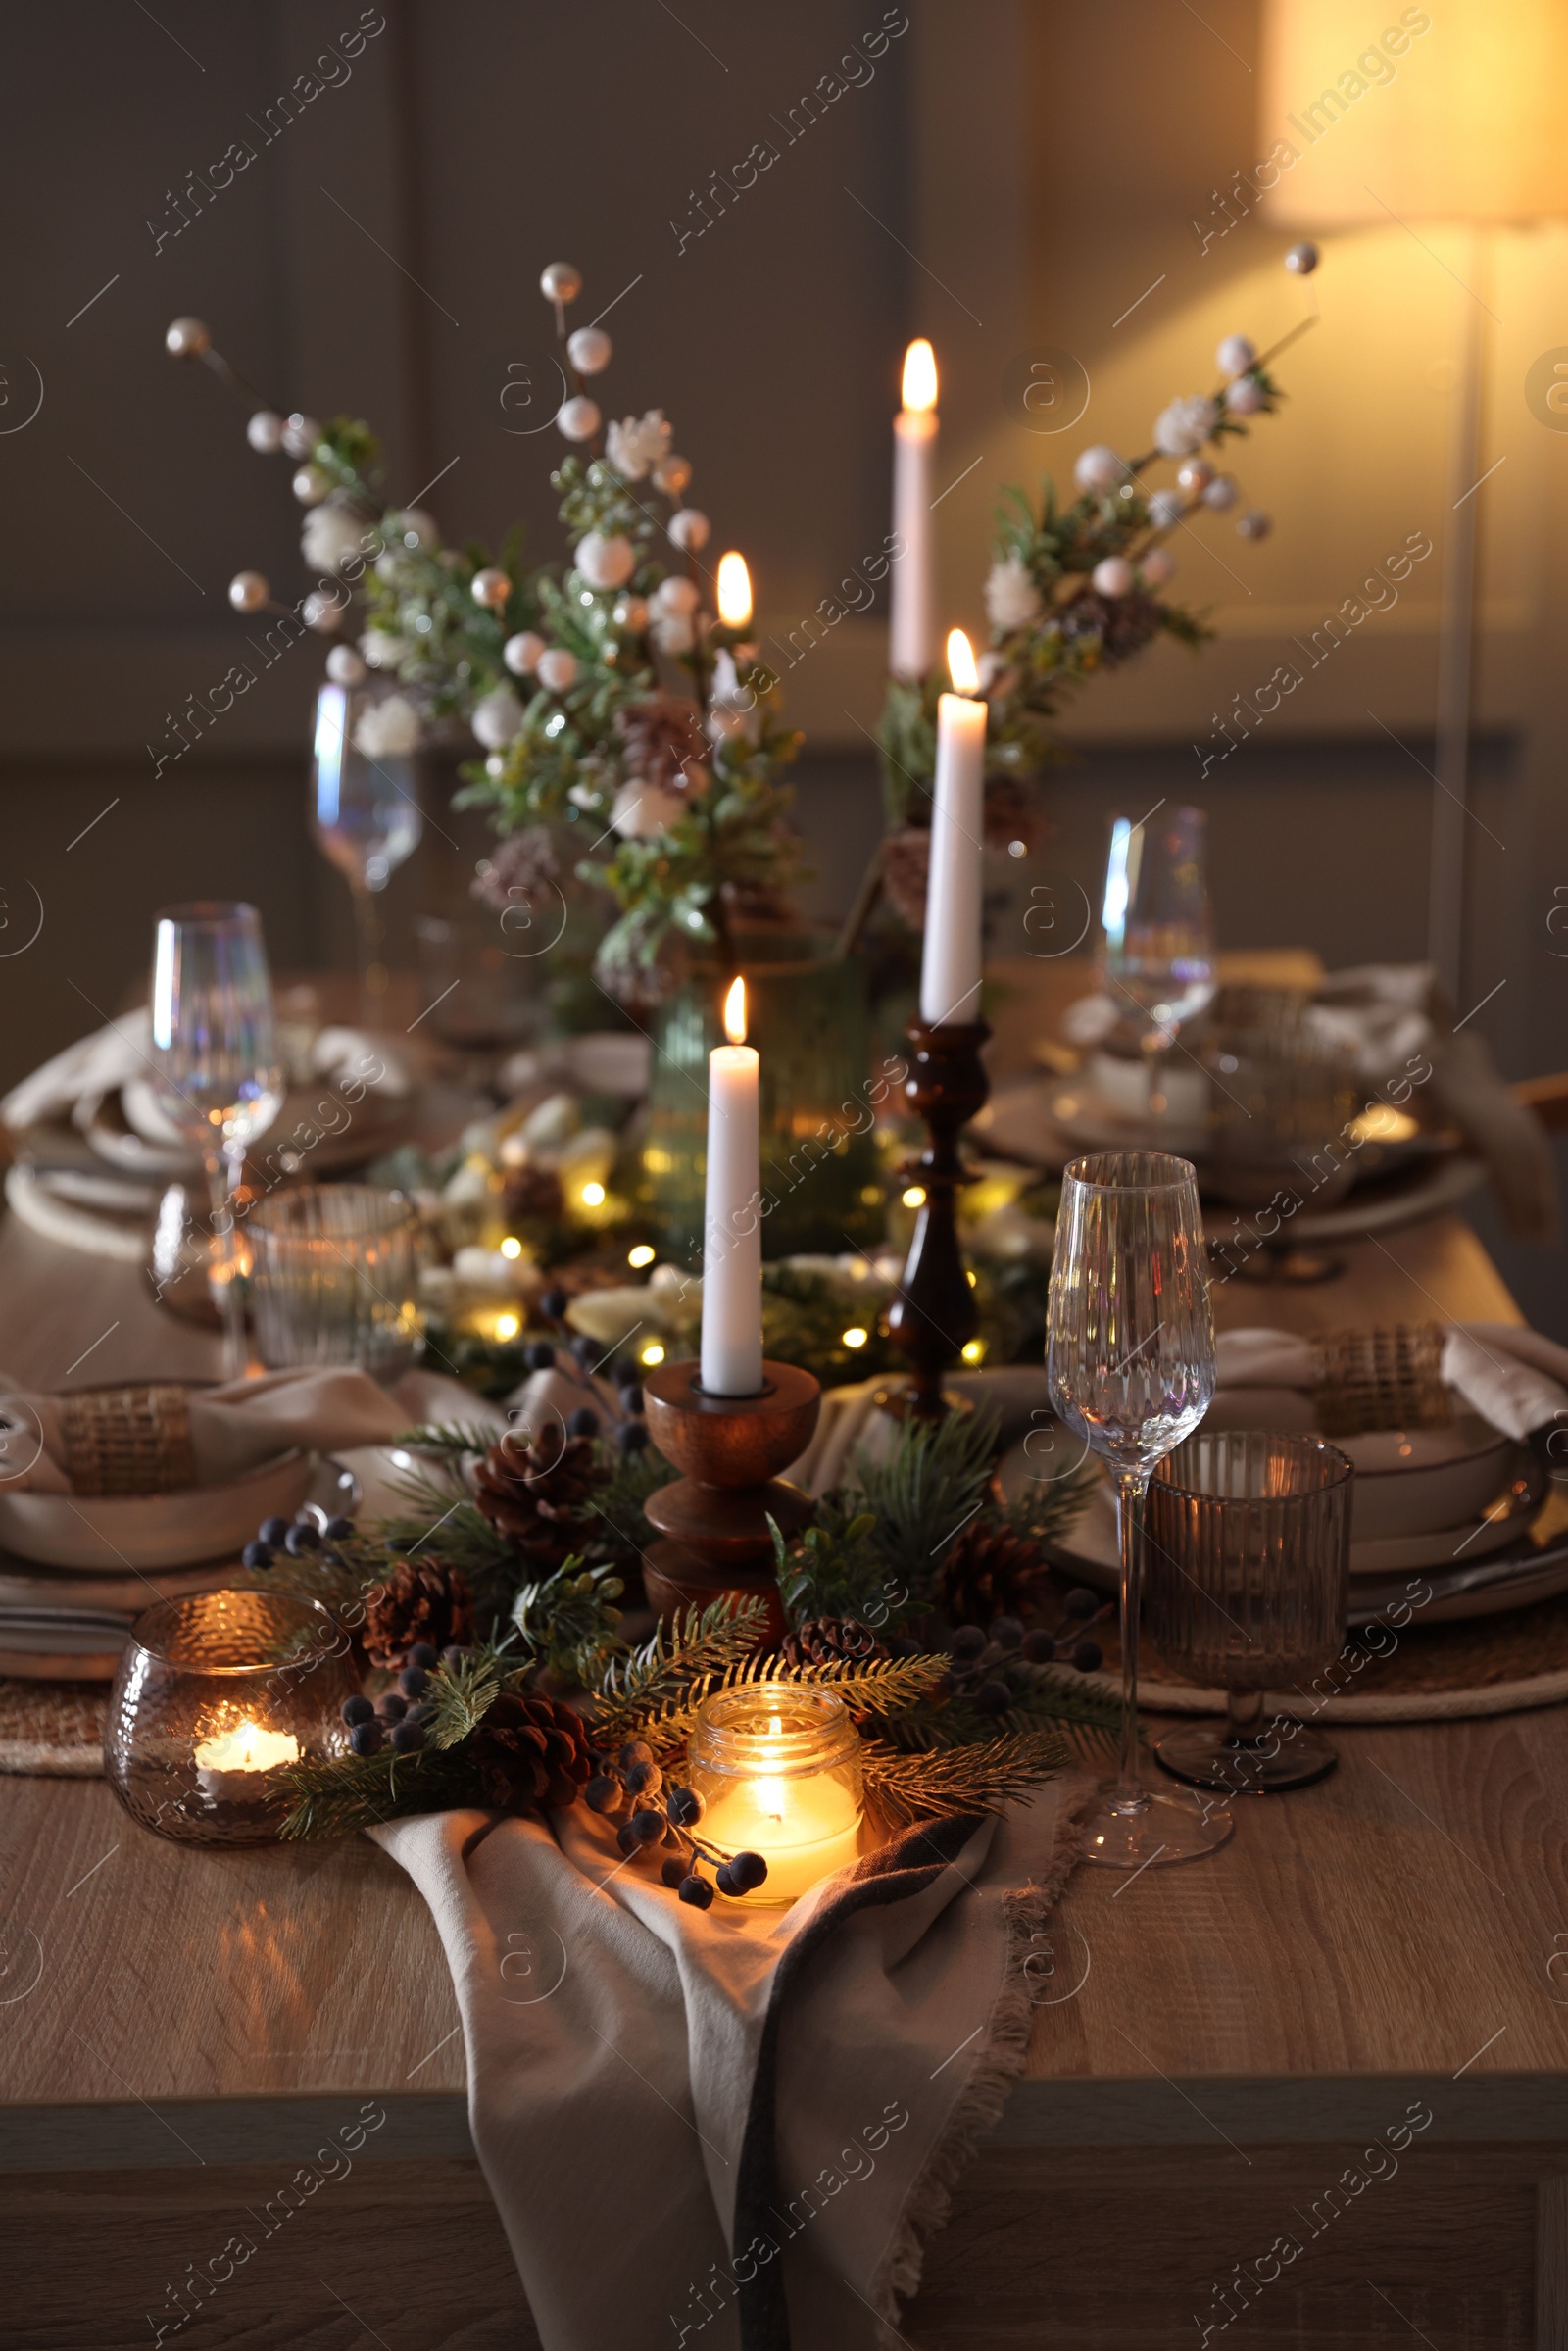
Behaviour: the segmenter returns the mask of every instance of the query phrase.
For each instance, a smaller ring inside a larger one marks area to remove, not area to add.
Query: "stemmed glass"
[[[276,1041],[270,981],[259,913],[248,905],[208,902],[166,908],[156,915],[152,985],[152,1049],[159,1108],[201,1152],[208,1179],[216,1252],[211,1271],[222,1302],[226,1378],[243,1378],[247,1363],[243,1304],[237,1282],[230,1196],[238,1185],[248,1144],[270,1126],[283,1102],[283,1079]]]
[[[1233,1826],[1228,1809],[1183,1788],[1148,1790],[1141,1784],[1138,1761],[1137,1659],[1147,1489],[1155,1464],[1196,1430],[1212,1398],[1215,1383],[1215,1344],[1197,1182],[1192,1164],[1166,1154],[1124,1151],[1078,1159],[1065,1170],[1048,1304],[1047,1375],[1054,1408],[1110,1468],[1116,1483],[1121,1564],[1122,1724],[1118,1777],[1102,1788],[1102,1802],[1088,1824],[1088,1858],[1128,1870],[1194,1857],[1222,1843]]]
[[[348,881],[355,911],[362,1020],[370,1025],[387,985],[378,899],[394,871],[414,852],[423,832],[414,753],[418,737],[416,712],[386,680],[351,689],[329,682],[318,691],[313,741],[311,821],[317,844]]]
[[[1102,972],[1106,991],[1126,1018],[1133,1017],[1148,1068],[1150,1111],[1157,1116],[1167,1107],[1159,1073],[1180,1030],[1211,1002],[1216,986],[1212,924],[1205,875],[1205,811],[1182,806],[1135,824],[1123,817],[1114,819],[1102,907]]]

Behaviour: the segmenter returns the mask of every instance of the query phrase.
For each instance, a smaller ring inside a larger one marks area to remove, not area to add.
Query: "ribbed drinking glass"
[[[1230,1693],[1226,1720],[1184,1724],[1161,1737],[1154,1750],[1163,1768],[1197,1785],[1251,1794],[1304,1785],[1331,1771],[1337,1759],[1329,1741],[1291,1719],[1264,1721],[1265,1692],[1298,1690],[1341,1652],[1347,1622],[1353,1468],[1347,1456],[1318,1437],[1256,1431],[1200,1431],[1158,1465],[1148,1494],[1147,1629],[1166,1662],[1204,1688],[1220,1687]]]

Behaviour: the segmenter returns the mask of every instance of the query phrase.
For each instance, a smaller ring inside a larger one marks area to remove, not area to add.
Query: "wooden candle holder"
[[[989,1099],[989,1082],[981,1052],[991,1033],[988,1022],[928,1026],[915,1019],[906,1028],[913,1063],[905,1087],[906,1101],[927,1125],[929,1139],[918,1164],[906,1171],[925,1189],[910,1248],[889,1319],[892,1336],[911,1362],[909,1387],[889,1393],[888,1406],[927,1421],[941,1420],[949,1407],[943,1389],[944,1376],[977,1330],[978,1316],[958,1244],[955,1202],[956,1191],[969,1179],[958,1152],[958,1135]]]
[[[643,1508],[662,1538],[643,1554],[648,1602],[662,1615],[692,1605],[705,1606],[725,1593],[761,1596],[769,1605],[769,1630],[776,1638],[784,1629],[775,1574],[770,1517],[787,1537],[810,1522],[813,1498],[776,1474],[804,1451],[817,1425],[821,1388],[814,1376],[790,1365],[763,1360],[763,1388],[756,1396],[724,1397],[703,1392],[697,1360],[661,1365],[645,1373],[642,1386],[650,1437],[657,1449],[684,1475],[652,1494]]]

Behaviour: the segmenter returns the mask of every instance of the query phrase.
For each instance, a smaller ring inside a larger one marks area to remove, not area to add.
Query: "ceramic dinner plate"
[[[315,1457],[297,1449],[263,1464],[237,1479],[162,1494],[97,1496],[0,1492],[0,1547],[17,1557],[63,1569],[103,1573],[117,1566],[134,1569],[172,1568],[235,1555],[265,1518],[277,1513],[291,1518],[310,1491],[316,1470]]]

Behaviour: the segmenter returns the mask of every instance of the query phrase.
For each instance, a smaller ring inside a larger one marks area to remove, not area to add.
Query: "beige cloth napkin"
[[[1446,1334],[1442,1361],[1442,1378],[1492,1425],[1520,1442],[1568,1408],[1568,1349],[1524,1326],[1489,1322],[1453,1325]],[[1219,1392],[1250,1387],[1311,1390],[1315,1375],[1315,1351],[1311,1340],[1274,1329],[1249,1328],[1220,1333],[1216,1348]]]
[[[1007,1817],[911,1832],[781,1912],[694,1909],[618,1858],[610,1829],[579,1807],[544,1825],[465,1812],[397,1821],[369,1833],[413,1877],[433,1911],[458,1994],[466,2049],[471,2131],[546,2351],[664,2344],[729,2351],[871,2351],[918,2282],[923,2241],[945,2220],[951,2184],[1024,2065],[1034,1999],[1062,1993],[1045,1927],[1077,1851],[1069,1819],[1089,1784],[1073,1779]]]
[[[1555,1166],[1549,1139],[1535,1112],[1514,1099],[1478,1031],[1456,1026],[1457,1012],[1441,991],[1433,966],[1370,964],[1332,974],[1314,994],[1314,1024],[1353,1048],[1360,1079],[1373,1089],[1401,1076],[1418,1078],[1418,1092],[1442,1120],[1451,1121],[1486,1162],[1510,1231],[1521,1238],[1554,1243],[1560,1230]],[[1430,1061],[1431,1077],[1419,1078],[1422,1059]]]
[[[67,1116],[85,1126],[104,1095],[117,1088],[131,1088],[138,1127],[153,1130],[161,1141],[180,1140],[179,1132],[159,1112],[150,1083],[153,1073],[149,1012],[141,1006],[56,1054],[0,1099],[0,1122],[15,1132]],[[332,1086],[358,1079],[379,1096],[401,1097],[411,1090],[407,1065],[390,1041],[357,1029],[331,1025],[320,1030],[310,1047],[311,1081]],[[366,1075],[373,1062],[381,1073],[370,1080]]]
[[[226,1386],[190,1392],[189,1420],[197,1485],[225,1481],[294,1448],[328,1452],[387,1444],[417,1423],[449,1421],[505,1424],[505,1417],[456,1380],[424,1372],[410,1372],[392,1388],[383,1388],[362,1371],[346,1368],[275,1372]],[[0,1479],[12,1492],[71,1493],[60,1396],[19,1391],[0,1374]]]

